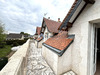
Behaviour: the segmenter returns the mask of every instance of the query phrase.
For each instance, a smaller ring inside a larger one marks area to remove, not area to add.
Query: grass
[[[0,48],[0,57],[6,57],[11,51],[11,46],[9,45],[5,45],[5,47],[4,48]]]

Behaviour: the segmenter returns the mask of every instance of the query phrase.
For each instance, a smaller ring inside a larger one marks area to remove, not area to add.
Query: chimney
[[[61,18],[58,18],[58,22],[61,22],[60,19]]]
[[[50,19],[50,17],[47,18]]]

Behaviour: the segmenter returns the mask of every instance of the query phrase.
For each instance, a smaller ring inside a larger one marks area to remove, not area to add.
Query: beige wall
[[[35,39],[35,46],[38,48],[42,48],[42,46],[43,40],[42,40],[39,42],[38,43]]]
[[[53,34],[49,32],[47,27],[46,26],[44,33],[44,41],[45,41],[52,36],[53,36]],[[48,33],[48,37],[49,38],[45,37],[47,32]]]
[[[39,43],[38,41],[38,48],[42,48],[42,45],[43,41],[42,39]]]
[[[93,4],[88,4],[81,14],[80,15],[73,25],[69,30],[68,33],[71,34],[75,34],[75,38],[70,50],[72,51],[71,53],[72,59],[71,64],[71,70],[73,70],[76,74],[81,75],[92,75],[90,74],[89,73],[89,65],[91,66],[89,62],[90,62],[90,57],[91,59],[90,55],[91,51],[90,44],[91,46],[91,35],[90,37],[91,31],[91,25],[92,27],[91,23],[95,22],[96,24],[96,20],[98,22],[100,22],[100,0],[96,0],[95,4],[91,5]],[[64,64],[63,66],[60,61],[62,61],[67,63],[67,65],[70,61],[69,60],[70,56],[66,56],[66,58],[63,54],[63,56],[58,58],[56,54],[55,53],[50,51],[51,50],[47,50],[46,48],[42,49],[44,54],[43,55],[47,61],[50,65],[52,68],[55,63],[55,68],[58,68],[56,63],[53,62],[57,62],[55,60],[59,61],[60,62],[58,62],[60,66],[61,64],[64,68]],[[68,48],[68,50],[64,53],[68,55],[70,55],[70,51],[68,51],[69,50]],[[62,69],[62,68],[61,65],[59,69],[58,71],[60,72]],[[66,68],[66,70],[67,72],[70,68]],[[57,71],[54,68],[55,72]],[[68,54],[66,53],[68,52],[69,53]],[[51,58],[50,56],[51,54]],[[50,62],[52,63],[49,63]]]
[[[45,59],[46,61],[50,66],[53,70],[56,75],[61,75],[63,73],[71,70],[71,60],[72,62],[71,55],[71,47],[72,49],[71,45],[60,58],[55,52],[54,52],[47,48],[43,46],[42,47],[42,55]]]
[[[96,0],[95,4],[91,5],[93,4],[88,4],[81,14],[78,18],[73,25],[71,29],[69,29],[68,33],[71,34],[75,34],[75,39],[73,43],[72,52],[72,70],[78,74],[79,75],[89,75],[88,72],[88,67],[89,63],[88,63],[90,59],[89,60],[90,56],[89,56],[91,51],[90,48],[89,49],[91,43],[89,42],[91,37],[90,36],[91,32],[90,34],[91,27],[91,23],[90,25],[89,21],[97,20],[95,19],[100,19],[100,0]]]
[[[58,55],[53,52],[47,48],[43,46],[42,47],[42,55],[45,59],[47,63],[48,63],[55,73],[56,75],[57,73],[57,66],[58,62],[57,64],[58,60]]]
[[[37,43],[38,43],[35,39],[35,45],[37,48]]]

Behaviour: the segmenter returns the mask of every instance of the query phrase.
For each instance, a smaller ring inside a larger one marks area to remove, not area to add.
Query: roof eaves
[[[65,19],[64,23],[61,25],[60,30],[64,27],[66,26],[67,27],[69,21],[76,10],[82,1],[83,0],[78,0],[77,3],[76,3],[74,8],[68,16],[67,19]]]
[[[40,40],[35,40],[38,42],[42,41],[42,39]]]
[[[64,27],[67,27],[68,25],[68,23],[70,19],[77,9],[80,4],[83,0],[77,0],[77,4],[76,2],[75,6],[70,14],[68,13],[69,14],[67,18],[65,16],[65,21],[64,19],[62,23],[59,27],[58,30],[60,30]],[[86,3],[82,9],[84,9],[87,4],[94,4],[95,2],[95,0],[84,0]],[[81,11],[82,13],[82,10],[81,10],[78,15],[78,16],[77,15],[74,21],[76,20],[79,15]],[[71,9],[73,7],[72,5]],[[74,4],[73,3],[73,5],[74,5]],[[72,21],[72,23],[73,23],[73,22]]]
[[[43,18],[41,30],[40,32],[42,32],[42,30],[44,22],[44,16]]]
[[[95,2],[95,0],[83,0],[87,3],[94,4]]]

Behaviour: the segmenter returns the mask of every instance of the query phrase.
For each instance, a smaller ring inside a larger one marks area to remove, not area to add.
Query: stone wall
[[[28,49],[30,40],[29,40],[19,48],[18,51],[17,51],[10,57],[8,62],[5,66],[0,72],[0,75],[26,75],[25,71],[26,72],[27,56],[28,54]]]

